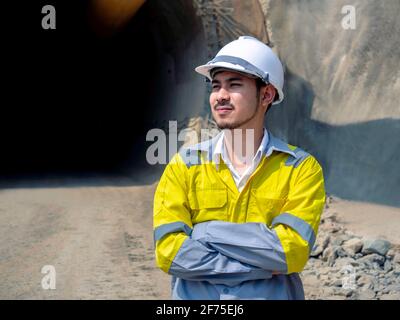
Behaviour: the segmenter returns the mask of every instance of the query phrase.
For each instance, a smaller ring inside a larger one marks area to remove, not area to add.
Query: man
[[[212,139],[184,149],[174,156],[164,171],[157,188],[154,201],[154,232],[157,265],[164,271],[172,275],[172,295],[174,299],[304,299],[304,293],[299,273],[304,268],[315,240],[325,200],[324,180],[321,167],[314,157],[301,149],[279,140],[264,128],[264,115],[267,109],[283,100],[283,70],[281,62],[269,47],[253,37],[243,36],[222,48],[213,60],[195,70],[210,79],[212,86],[210,97],[211,112],[217,124],[222,131]],[[247,152],[242,156],[243,148]]]

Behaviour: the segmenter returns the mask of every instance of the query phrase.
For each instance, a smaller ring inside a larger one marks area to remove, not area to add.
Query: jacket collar
[[[267,130],[265,131],[268,135],[268,142],[266,147],[263,151],[264,155],[267,157],[271,155],[273,151],[283,152],[289,154],[295,158],[299,157],[289,148],[287,143],[279,139],[273,135]],[[201,142],[189,148],[198,151],[203,151],[208,153],[207,158],[209,161],[213,160],[213,155],[216,148],[218,142],[223,135],[223,130],[216,135],[216,136],[211,139]]]
[[[269,140],[267,146],[265,150],[265,156],[267,157],[272,154],[273,151],[283,152],[291,155],[296,158],[298,158],[297,157],[296,153],[289,148],[288,143],[285,142],[272,135],[270,132],[268,132],[269,136]]]

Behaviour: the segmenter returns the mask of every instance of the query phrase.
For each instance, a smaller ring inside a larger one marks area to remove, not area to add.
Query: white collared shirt
[[[259,164],[262,158],[262,155],[265,151],[268,144],[268,139],[269,139],[267,130],[264,127],[264,133],[263,138],[258,149],[253,158],[249,167],[245,171],[242,175],[239,174],[232,164],[227,151],[225,143],[224,134],[221,134],[217,142],[216,143],[213,155],[214,160],[220,156],[229,169],[231,173],[239,192],[241,192],[246,184],[246,183]],[[218,161],[215,161],[217,166],[218,166]]]

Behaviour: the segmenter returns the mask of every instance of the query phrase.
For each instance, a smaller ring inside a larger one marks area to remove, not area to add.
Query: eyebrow
[[[229,78],[225,81],[229,82],[238,81],[243,81],[243,78],[237,77],[232,77],[230,78]],[[212,82],[212,84],[216,83],[220,83],[222,81],[216,80],[212,80],[211,84]]]

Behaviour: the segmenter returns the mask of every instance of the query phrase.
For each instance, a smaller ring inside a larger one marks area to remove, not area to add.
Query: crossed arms
[[[291,190],[287,201],[282,209],[282,214],[278,215],[272,222],[271,228],[261,223],[235,223],[220,221],[209,221],[193,225],[191,219],[187,197],[188,191],[188,175],[186,166],[178,157],[174,157],[164,172],[156,191],[154,205],[154,214],[156,253],[157,265],[164,271],[179,278],[195,281],[206,281],[216,284],[235,285],[247,280],[268,279],[272,277],[273,273],[281,273],[285,274],[301,271],[306,263],[315,238],[315,224],[318,225],[325,198],[323,183],[322,171],[315,159],[311,158],[304,161],[302,173]]]

